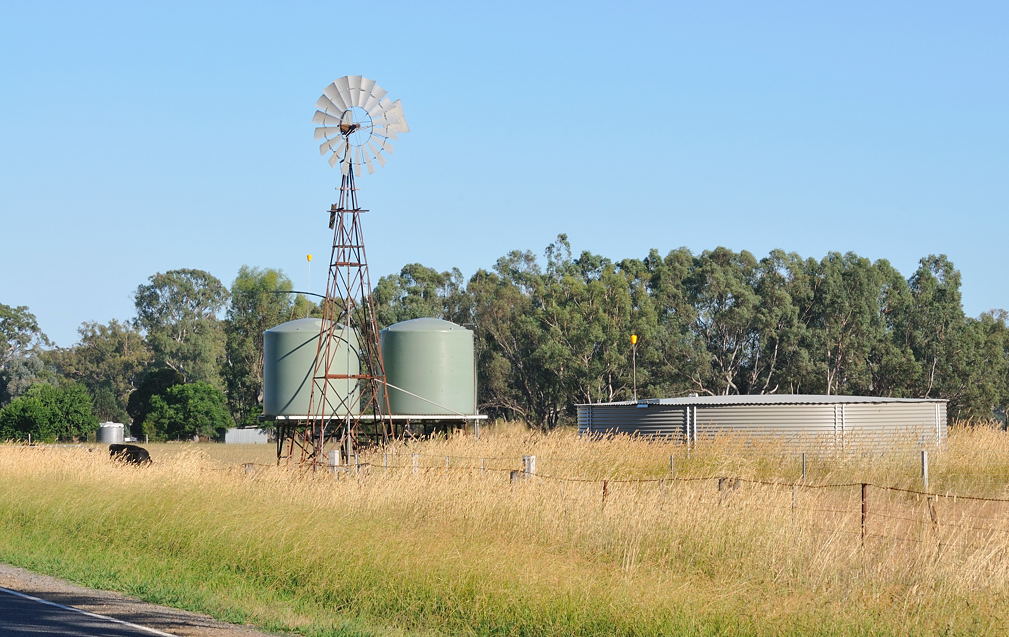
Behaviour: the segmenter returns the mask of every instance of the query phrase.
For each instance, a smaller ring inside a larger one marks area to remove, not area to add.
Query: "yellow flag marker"
[[[630,337],[630,341],[632,345],[636,345],[636,344],[638,340],[638,336],[635,334],[631,334]]]
[[[312,254],[307,254],[306,256],[306,260],[310,263],[312,260]]]

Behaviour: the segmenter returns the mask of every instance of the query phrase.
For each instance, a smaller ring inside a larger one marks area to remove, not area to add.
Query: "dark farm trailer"
[[[732,395],[728,396],[699,396],[577,405],[579,434],[625,434],[662,438],[681,443],[689,443],[727,435],[788,445],[880,450],[903,445],[940,445],[947,439],[946,400],[830,395]]]

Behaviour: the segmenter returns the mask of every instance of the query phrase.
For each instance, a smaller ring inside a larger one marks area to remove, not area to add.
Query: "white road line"
[[[0,587],[0,592],[7,593],[11,595],[43,604],[78,613],[90,617],[104,620],[164,637],[176,637],[175,635],[147,627],[114,618],[93,613],[36,597],[17,591]]]

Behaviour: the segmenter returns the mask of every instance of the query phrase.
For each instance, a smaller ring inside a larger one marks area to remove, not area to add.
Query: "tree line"
[[[949,398],[951,417],[972,420],[1004,419],[1009,396],[1009,334],[1006,311],[994,309],[975,318],[964,315],[960,293],[960,274],[945,255],[927,255],[908,278],[884,260],[871,261],[852,253],[831,253],[818,260],[776,250],[762,258],[721,248],[694,254],[685,248],[617,261],[584,251],[575,258],[567,237],[561,234],[539,257],[530,251],[512,251],[466,280],[458,269],[444,272],[415,263],[379,280],[373,292],[380,325],[430,315],[471,327],[476,335],[480,409],[492,416],[524,420],[534,427],[550,428],[572,421],[575,403],[623,400],[637,396],[662,397],[688,394],[787,393],[857,394]],[[136,316],[130,320],[81,324],[77,345],[54,348],[27,307],[0,305],[0,437],[17,437],[44,422],[63,422],[35,432],[42,437],[79,437],[100,419],[132,423],[134,434],[163,439],[220,434],[227,426],[255,424],[262,405],[262,332],[290,319],[320,315],[319,307],[302,295],[288,294],[292,282],[279,270],[243,266],[230,286],[201,270],[179,269],[153,275],[135,290]],[[630,334],[637,334],[636,373],[632,377]]]

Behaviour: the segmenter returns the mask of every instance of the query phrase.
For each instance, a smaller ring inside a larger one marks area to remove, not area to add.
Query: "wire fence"
[[[895,545],[928,545],[941,551],[955,546],[979,549],[990,547],[994,540],[1009,543],[1009,498],[1004,498],[919,489],[868,482],[815,483],[804,479],[792,481],[717,475],[622,477],[593,477],[536,472],[536,456],[522,456],[520,465],[515,457],[471,456],[410,453],[375,454],[365,462],[353,455],[346,464],[327,467],[336,475],[365,478],[373,471],[426,475],[470,473],[507,476],[507,484],[570,483],[596,489],[603,506],[622,495],[614,487],[637,485],[663,487],[682,485],[698,489],[714,489],[720,504],[731,505],[736,501],[742,509],[788,515],[793,522],[814,533],[852,537],[864,548],[868,542],[889,542]],[[747,489],[768,489],[785,498],[782,504],[772,497],[746,499],[738,497]],[[277,466],[246,463],[246,472],[257,466]],[[505,467],[492,465],[503,461],[510,464]],[[923,455],[923,468],[928,466]]]

